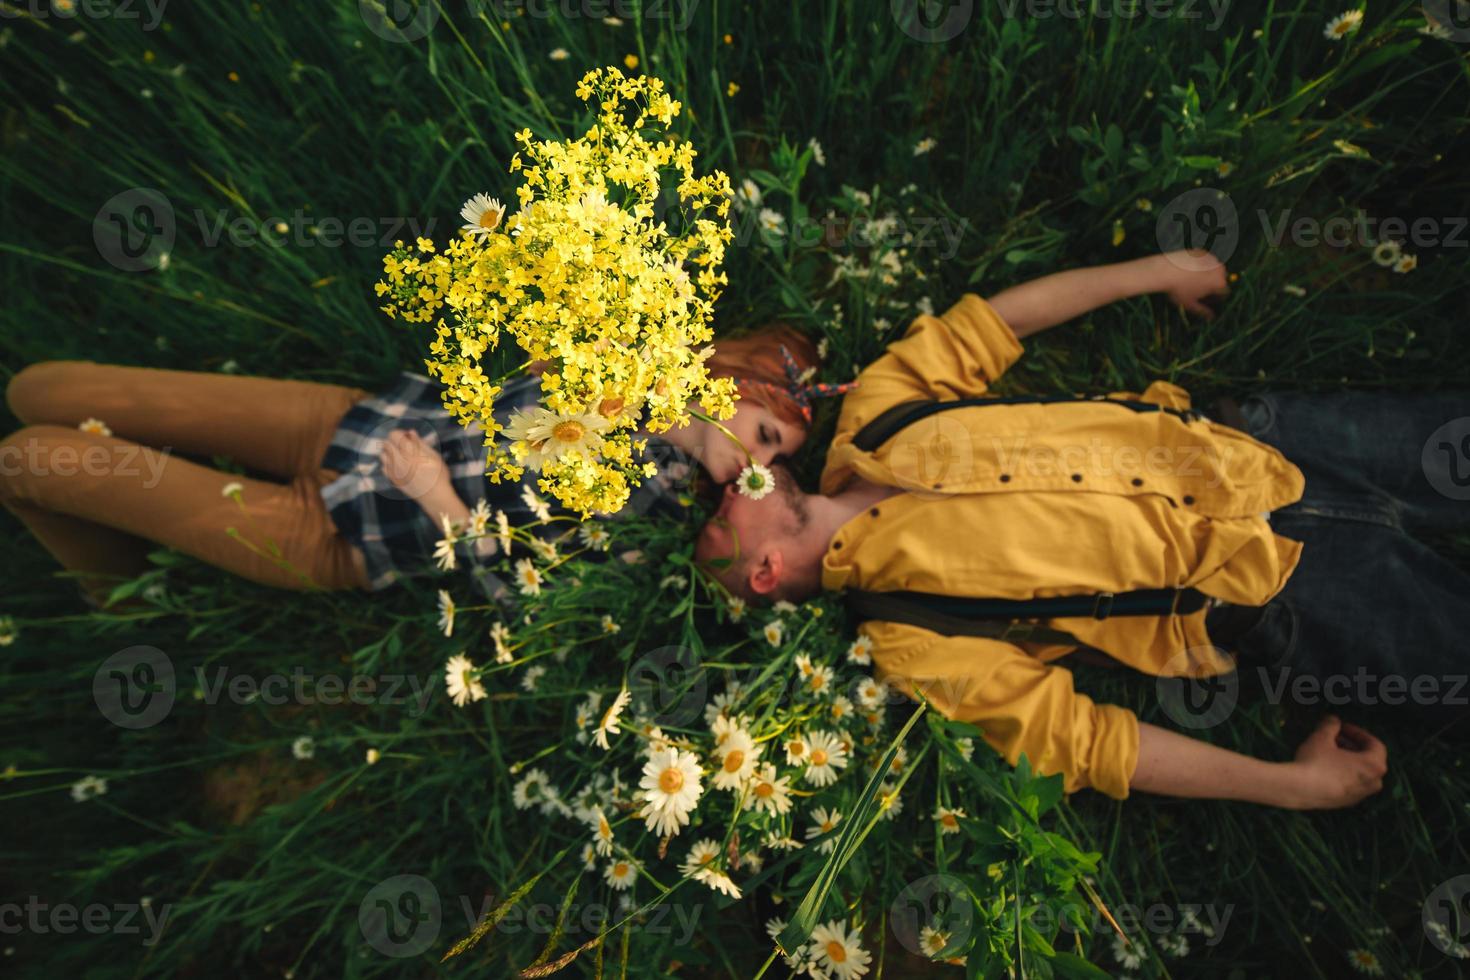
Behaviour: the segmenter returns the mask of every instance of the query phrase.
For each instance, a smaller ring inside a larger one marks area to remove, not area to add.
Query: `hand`
[[[1384,776],[1387,772],[1386,749],[1382,742],[1360,727],[1342,722],[1335,716],[1328,715],[1299,747],[1294,762],[1289,764],[1300,778],[1298,795],[1292,809],[1330,809],[1351,806],[1382,789]]]
[[[410,498],[416,499],[428,493],[443,482],[443,486],[449,486],[447,464],[437,450],[425,443],[419,433],[406,429],[394,429],[384,441],[381,458],[381,463],[384,473],[392,484]]]
[[[1160,290],[1166,293],[1171,301],[1190,313],[1211,321],[1215,315],[1214,310],[1203,302],[1205,298],[1226,296],[1230,292],[1227,282],[1227,271],[1224,265],[1209,252],[1199,249],[1188,249],[1157,256],[1163,263],[1163,284]]]

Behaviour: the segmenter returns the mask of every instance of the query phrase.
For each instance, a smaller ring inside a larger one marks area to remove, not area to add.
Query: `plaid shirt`
[[[373,592],[391,586],[402,575],[427,571],[433,567],[433,552],[443,530],[409,493],[394,486],[382,469],[380,458],[384,441],[391,432],[402,427],[414,430],[446,460],[456,494],[472,510],[482,498],[491,509],[505,511],[512,526],[519,527],[538,521],[522,492],[536,487],[531,473],[521,482],[490,483],[485,473],[484,429],[478,424],[463,426],[442,406],[442,385],[422,375],[404,371],[389,390],[354,405],[344,416],[320,464],[342,475],[322,488],[322,497],[338,532],[363,551]],[[688,509],[679,500],[695,470],[695,459],[663,440],[650,436],[643,460],[655,462],[659,472],[634,489],[629,501],[613,518],[653,513],[684,518]],[[470,540],[456,544],[457,565],[464,567],[489,598],[504,602],[511,593],[506,583],[488,569],[485,563],[505,556],[481,556]],[[514,410],[531,408],[540,398],[539,378],[525,377],[509,383],[496,400],[495,418],[503,426]],[[553,516],[576,516],[548,501]],[[543,526],[548,536],[566,525]]]

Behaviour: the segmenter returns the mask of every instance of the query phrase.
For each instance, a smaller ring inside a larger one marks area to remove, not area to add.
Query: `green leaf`
[[[1090,962],[1074,954],[1065,952],[1058,952],[1050,961],[1057,975],[1070,978],[1082,978],[1082,980],[1110,980],[1109,974]]]

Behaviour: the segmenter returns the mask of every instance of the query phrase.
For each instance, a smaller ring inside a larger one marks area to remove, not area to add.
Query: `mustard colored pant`
[[[15,375],[5,391],[9,407],[25,426],[0,443],[0,500],[94,597],[103,598],[112,586],[147,569],[148,542],[165,545],[259,583],[291,589],[368,587],[361,552],[338,534],[321,499],[320,488],[339,475],[318,465],[342,416],[352,404],[370,395],[361,389],[299,381],[106,365],[85,361],[52,361],[29,366]],[[274,480],[248,479],[179,457],[176,452],[204,457],[223,455]],[[112,435],[77,428],[88,418],[103,422]],[[221,493],[230,482],[243,485],[238,501]]]

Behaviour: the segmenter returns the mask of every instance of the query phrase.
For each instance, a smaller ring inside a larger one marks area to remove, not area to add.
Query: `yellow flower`
[[[628,69],[633,70],[637,68],[639,64],[639,59],[637,55],[630,53],[622,60]]]
[[[734,97],[740,89],[740,85],[732,81],[727,84],[727,97]]]

